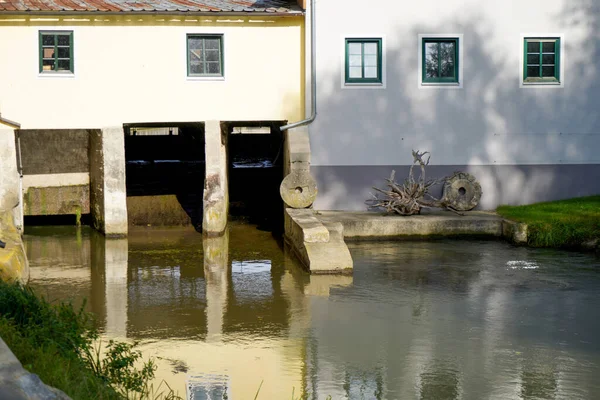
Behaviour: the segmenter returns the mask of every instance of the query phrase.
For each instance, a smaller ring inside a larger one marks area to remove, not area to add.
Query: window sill
[[[460,82],[421,82],[420,87],[420,88],[427,89],[462,89],[462,83]]]
[[[47,72],[43,73],[38,73],[38,77],[41,78],[75,78],[75,74],[71,72],[63,72],[65,73],[57,72]]]
[[[523,84],[528,86],[531,85],[533,86],[538,85],[561,85],[561,82],[557,81],[537,81],[539,82],[531,81],[524,81]]]
[[[199,76],[187,76],[186,79],[188,81],[225,81],[225,77],[223,76],[205,76],[207,77]]]
[[[345,82],[342,87],[344,89],[385,89],[385,85],[381,82]]]

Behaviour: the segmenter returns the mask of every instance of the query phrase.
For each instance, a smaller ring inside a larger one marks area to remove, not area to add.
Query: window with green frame
[[[73,31],[39,31],[39,73],[74,73],[73,45]]]
[[[524,64],[523,69],[524,73],[523,77],[524,83],[560,83],[560,38],[524,38]]]
[[[349,84],[358,83],[363,83],[382,84],[382,38],[367,38],[363,39],[357,38],[345,39],[345,82]]]
[[[454,84],[459,83],[458,63],[459,63],[459,38],[422,38],[422,83],[443,83]]]
[[[187,34],[187,68],[188,76],[193,77],[223,77],[223,35],[211,35]]]

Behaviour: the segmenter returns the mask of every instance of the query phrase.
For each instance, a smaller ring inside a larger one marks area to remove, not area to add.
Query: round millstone
[[[283,180],[280,186],[280,195],[287,206],[295,209],[306,208],[312,205],[316,198],[317,194],[317,183],[307,170],[296,170],[287,175]]]
[[[450,206],[459,211],[467,211],[471,210],[477,206],[482,195],[482,191],[481,186],[474,176],[468,173],[462,172],[457,172],[453,175],[445,180],[443,192],[443,200]]]

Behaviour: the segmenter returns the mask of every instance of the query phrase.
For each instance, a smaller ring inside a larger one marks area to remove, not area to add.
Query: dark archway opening
[[[252,223],[258,225],[259,229],[269,230],[275,233],[281,233],[283,229],[283,204],[279,192],[279,187],[283,178],[283,132],[279,129],[286,121],[252,121],[250,122],[229,122],[224,125],[227,130],[228,166],[228,183],[230,207],[230,215],[233,219],[240,218],[248,219]]]
[[[197,229],[201,229],[205,172],[205,148],[204,123],[146,123],[124,124],[125,138],[126,182],[128,201],[128,214],[130,225],[186,225],[190,223]]]

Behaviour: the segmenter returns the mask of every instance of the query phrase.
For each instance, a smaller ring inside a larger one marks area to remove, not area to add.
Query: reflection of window
[[[424,38],[422,41],[422,55],[423,59],[422,66],[422,83],[459,83],[458,64],[459,59],[458,54],[459,41],[458,38]]]
[[[223,77],[223,35],[198,35],[192,34],[187,36],[187,50],[188,76],[213,77]]]
[[[525,38],[524,47],[524,73],[523,78],[525,83],[560,83],[560,38]]]
[[[371,39],[346,39],[345,46],[345,83],[371,83],[382,84],[382,40],[379,38]]]
[[[228,399],[229,383],[229,379],[227,376],[206,374],[206,375],[193,376],[188,379],[187,386],[187,398],[191,400],[221,400]]]
[[[39,68],[40,73],[50,73],[55,72],[74,73],[73,52],[73,31],[41,31],[39,34],[39,51],[40,53]]]

